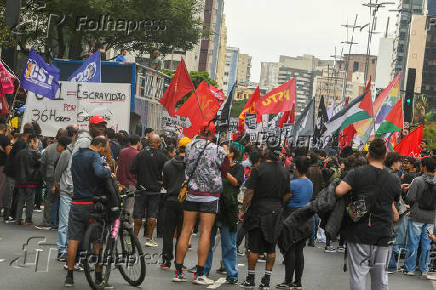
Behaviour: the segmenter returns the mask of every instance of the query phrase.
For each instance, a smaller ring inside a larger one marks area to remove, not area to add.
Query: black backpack
[[[436,184],[431,184],[427,182],[426,183],[426,187],[418,199],[418,207],[423,210],[435,210],[436,208]]]

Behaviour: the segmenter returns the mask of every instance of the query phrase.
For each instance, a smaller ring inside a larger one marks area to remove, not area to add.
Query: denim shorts
[[[189,201],[185,200],[183,203],[183,209],[186,211],[198,212],[203,213],[210,213],[217,214],[219,209],[219,200],[217,200],[209,202],[197,202]]]

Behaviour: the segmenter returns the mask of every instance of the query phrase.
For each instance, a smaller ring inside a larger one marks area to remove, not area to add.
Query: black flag
[[[324,101],[324,96],[321,96],[321,97],[318,109],[317,118],[316,118],[314,134],[313,139],[313,143],[314,147],[318,147],[318,148],[322,147],[322,143],[321,138],[323,134],[326,130],[327,129],[325,125],[328,121],[328,116]]]
[[[230,116],[232,108],[232,104],[237,83],[235,82],[229,95],[226,100],[221,106],[214,119],[217,134],[219,132],[224,132],[228,131],[230,123]]]

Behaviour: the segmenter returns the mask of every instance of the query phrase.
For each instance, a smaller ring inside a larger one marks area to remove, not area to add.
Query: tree
[[[21,21],[18,30],[19,34],[14,34],[14,39],[22,50],[30,45],[40,50],[50,51],[55,56],[76,59],[86,55],[89,47],[96,43],[99,48],[108,49],[113,48],[117,49],[124,48],[140,53],[149,53],[153,48],[157,48],[164,53],[177,49],[188,50],[198,43],[201,36],[205,35],[200,17],[199,17],[201,9],[200,0],[119,0],[115,1],[101,0],[23,0],[21,12]]]
[[[205,71],[190,71],[189,74],[192,80],[195,87],[199,87],[197,86],[203,81],[205,81],[215,87],[218,87],[218,85],[216,81],[210,78],[209,73]],[[174,76],[175,72],[176,71],[174,71],[163,69],[162,72],[163,73],[171,77],[171,78]]]

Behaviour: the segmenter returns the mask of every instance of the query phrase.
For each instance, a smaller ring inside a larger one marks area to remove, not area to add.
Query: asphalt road
[[[0,222],[0,277],[0,290],[31,289],[64,289],[63,285],[66,273],[61,264],[56,261],[56,251],[49,248],[56,248],[57,231],[41,231],[29,226],[6,225]],[[349,289],[348,274],[343,272],[343,254],[325,254],[321,248],[305,248],[305,269],[303,277],[303,289],[315,289],[332,290]],[[160,269],[157,259],[161,249],[162,240],[157,238],[160,248],[145,248],[145,252],[149,254],[146,279],[142,285],[141,289],[198,289],[203,287],[191,284],[192,275],[187,272],[188,283],[176,283],[170,282],[174,270],[166,271]],[[399,273],[389,276],[389,288],[394,290],[417,289],[434,289],[432,282],[418,277],[409,277]],[[284,275],[284,267],[281,263],[282,257],[278,256],[272,277],[272,286],[282,282]],[[122,278],[118,271],[113,271],[110,280],[115,289],[133,289]],[[208,288],[234,289],[242,289],[237,286],[222,284],[226,278],[218,274],[213,270],[212,279],[217,280],[216,284]],[[73,289],[89,289],[85,276],[80,272],[74,272],[75,285]],[[245,279],[247,268],[246,257],[239,257],[239,277],[240,281]],[[190,250],[187,255],[185,265],[189,267],[196,264],[196,250]],[[30,264],[35,260],[35,248],[41,248],[39,267],[35,272],[35,265]],[[257,267],[256,282],[259,283],[263,273],[264,264],[260,263]],[[27,248],[27,260],[24,266],[24,255],[23,246],[30,237],[41,237],[29,241]],[[221,252],[217,247],[214,262],[214,269],[218,269]],[[36,213],[34,218],[36,222],[40,221],[41,213]],[[196,249],[197,238],[193,237],[193,249]],[[40,261],[49,261],[48,265]],[[45,239],[44,243],[37,244]],[[368,278],[368,290],[370,283]]]

